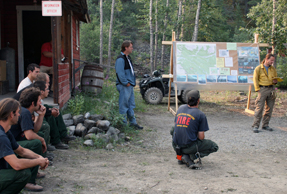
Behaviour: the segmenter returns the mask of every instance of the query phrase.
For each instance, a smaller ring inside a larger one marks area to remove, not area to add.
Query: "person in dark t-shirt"
[[[218,145],[212,141],[205,139],[205,132],[209,130],[207,119],[204,113],[199,110],[198,107],[200,100],[200,94],[198,90],[192,90],[187,93],[188,99],[188,104],[180,106],[176,114],[175,121],[175,127],[171,131],[172,138],[173,140],[172,144],[178,156],[179,164],[185,164],[191,169],[199,169],[201,166],[201,164],[195,164],[194,162],[197,158],[201,158],[210,154],[218,150]]]
[[[28,149],[26,149],[19,145],[10,131],[11,125],[17,124],[20,113],[20,106],[19,102],[11,98],[7,98],[0,101],[0,193],[19,193],[24,187],[29,190],[34,191],[40,191],[44,189],[40,186],[34,183],[29,182],[31,177],[34,172],[35,177],[38,170],[38,165],[43,170],[48,166],[49,160],[35,153]],[[17,158],[15,153],[22,157],[23,158]]]

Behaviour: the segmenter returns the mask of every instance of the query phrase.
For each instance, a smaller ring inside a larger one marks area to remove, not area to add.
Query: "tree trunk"
[[[201,7],[201,0],[198,0],[198,4],[196,16],[195,23],[194,31],[192,39],[193,42],[197,41],[198,32],[199,18],[200,11]]]
[[[109,34],[108,50],[108,63],[107,65],[111,66],[111,48],[112,36],[113,20],[114,10],[115,0],[112,0],[111,11],[110,25]],[[110,71],[110,67],[108,67],[107,70],[107,75],[109,75]]]
[[[158,69],[157,68],[157,59],[158,43],[158,0],[156,0],[155,15],[155,45],[154,60],[154,70]]]
[[[176,36],[176,41],[179,40],[179,33],[180,25],[179,27],[180,24],[182,12],[182,0],[179,0],[178,7],[178,18],[177,23],[177,27],[176,31],[177,29]]]
[[[103,10],[102,3],[103,5],[103,0],[100,0],[100,64],[103,64]]]
[[[150,33],[150,60],[151,72],[153,72],[154,71],[153,66],[153,33],[152,18],[152,12],[153,0],[150,0],[150,8],[149,13]]]
[[[273,14],[272,29],[272,54],[275,54],[275,49],[276,45],[274,32],[275,32],[276,19],[275,15],[276,9],[276,0],[273,0]],[[274,61],[273,65],[276,69],[276,56],[275,58],[275,61]]]
[[[183,0],[182,9],[182,22],[181,27],[180,40],[183,41],[184,33],[184,25],[185,15],[184,17],[185,9],[185,4],[186,0]]]
[[[165,41],[165,36],[167,24],[168,10],[169,4],[169,0],[167,0],[166,6],[166,10],[164,22],[164,28],[162,41]],[[164,68],[164,64],[163,60],[164,61],[165,45],[162,44],[161,57],[161,67],[163,71]]]

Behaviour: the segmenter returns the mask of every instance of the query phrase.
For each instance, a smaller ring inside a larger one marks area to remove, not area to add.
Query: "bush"
[[[287,88],[287,70],[286,72],[287,66],[287,58],[285,57],[277,57],[276,62],[276,68],[278,76],[279,77],[280,77],[284,80],[276,85],[280,88]]]

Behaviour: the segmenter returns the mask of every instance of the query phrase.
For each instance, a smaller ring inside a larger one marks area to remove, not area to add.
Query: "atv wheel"
[[[185,90],[183,91],[181,96],[182,100],[181,102],[185,104],[187,104],[188,101],[187,96],[189,95],[187,95],[189,91],[192,91],[190,90]]]
[[[150,104],[159,104],[162,100],[163,96],[162,92],[159,88],[153,87],[151,88],[150,88],[145,92],[144,97],[145,101]]]
[[[177,97],[180,102],[184,104],[185,104],[182,98],[182,94]]]

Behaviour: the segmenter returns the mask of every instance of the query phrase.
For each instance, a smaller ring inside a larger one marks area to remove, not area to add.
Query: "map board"
[[[173,72],[174,82],[178,84],[179,89],[182,88],[206,89],[211,90],[211,89],[232,90],[248,90],[249,85],[253,83],[253,74],[255,67],[260,64],[260,59],[258,43],[232,43],[210,42],[173,42]]]

